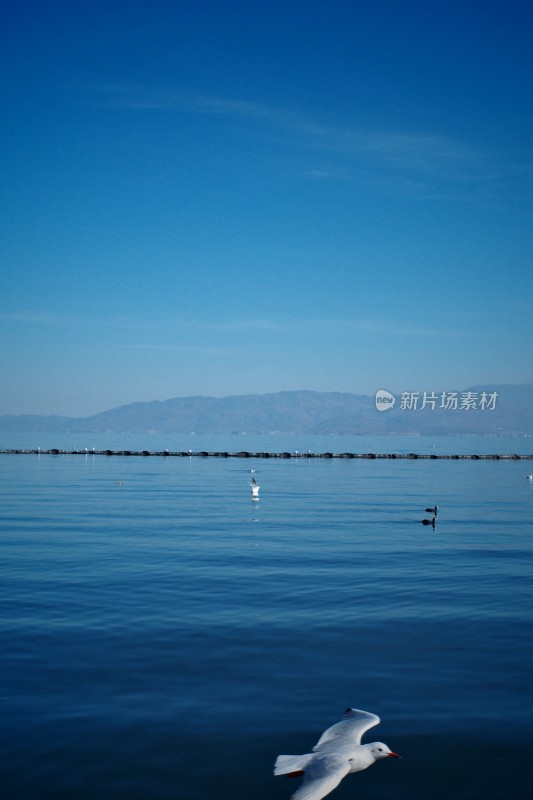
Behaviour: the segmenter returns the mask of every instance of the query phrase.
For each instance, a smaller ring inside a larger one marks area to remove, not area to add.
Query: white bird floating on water
[[[380,718],[375,714],[352,708],[346,708],[343,721],[333,725],[324,732],[311,752],[303,755],[281,755],[275,760],[274,775],[286,774],[290,777],[305,776],[302,785],[292,796],[292,800],[320,800],[336,788],[346,775],[366,769],[378,760],[387,757],[401,758],[398,754],[391,751],[388,746],[380,742],[361,744],[361,738],[366,731],[380,722]]]
[[[259,491],[260,487],[257,483],[254,475],[252,475],[252,479],[249,483],[252,493],[252,498],[257,498],[258,500],[259,495]],[[256,470],[251,470],[252,474]]]
[[[526,475],[526,479],[530,481],[533,481],[533,474],[528,474],[530,475]]]

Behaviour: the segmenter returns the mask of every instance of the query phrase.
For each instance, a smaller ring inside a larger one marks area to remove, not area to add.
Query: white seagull
[[[292,797],[292,800],[320,800],[336,788],[344,777],[350,773],[365,769],[381,758],[389,757],[400,758],[398,754],[391,751],[388,746],[380,742],[361,744],[361,738],[367,730],[379,724],[380,719],[377,715],[358,709],[346,708],[343,721],[333,725],[324,732],[311,752],[303,755],[281,755],[277,757],[274,768],[274,775],[286,774],[290,777],[303,775],[304,779],[301,786]]]

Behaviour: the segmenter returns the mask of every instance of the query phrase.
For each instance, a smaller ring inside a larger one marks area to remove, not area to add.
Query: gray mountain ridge
[[[168,400],[131,403],[86,417],[23,415],[0,416],[0,432],[58,432],[171,433],[227,434],[235,433],[260,434],[272,433],[287,434],[423,434],[432,435],[455,434],[480,434],[493,435],[528,434],[533,432],[533,383],[516,385],[476,386],[457,391],[459,400],[464,393],[471,392],[476,408],[452,410],[438,407],[442,393],[436,392],[437,402],[422,409],[424,392],[420,390],[416,408],[402,408],[400,395],[396,394],[394,407],[386,411],[376,411],[375,396],[336,392],[322,392],[306,390],[221,397],[198,396],[178,397]],[[484,391],[487,395],[498,394],[493,410],[481,408],[480,398]]]

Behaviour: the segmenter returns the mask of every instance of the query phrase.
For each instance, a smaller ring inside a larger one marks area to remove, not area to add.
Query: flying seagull
[[[361,738],[367,730],[379,724],[380,718],[376,715],[359,709],[347,708],[344,713],[344,719],[326,730],[310,753],[302,755],[281,755],[277,757],[274,767],[274,775],[286,774],[290,777],[303,776],[303,783],[293,796],[291,800],[320,800],[336,788],[344,777],[352,772],[357,772],[365,769],[381,758],[389,757],[400,758],[397,754],[391,751],[388,746],[380,742],[361,744]]]

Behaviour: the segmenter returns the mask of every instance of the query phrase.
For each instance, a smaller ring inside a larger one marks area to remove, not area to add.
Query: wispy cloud
[[[31,311],[25,312],[0,312],[0,322],[45,326],[107,328],[124,331],[131,342],[110,341],[110,346],[134,349],[152,350],[218,352],[218,345],[194,345],[195,338],[202,337],[206,339],[226,336],[229,343],[237,341],[234,337],[256,337],[255,341],[282,341],[286,335],[296,336],[303,340],[318,336],[378,336],[456,338],[471,333],[473,312],[469,311],[468,318],[457,320],[453,326],[435,324],[427,325],[402,324],[401,320],[388,317],[346,318],[341,319],[299,316],[271,319],[264,318],[220,319],[198,320],[171,316],[155,319],[144,319],[139,317],[111,316],[98,318],[72,315],[46,314]],[[148,332],[155,341],[135,343],[130,340],[136,332]],[[185,336],[186,342],[175,343],[174,336]],[[219,352],[227,352],[224,347]]]
[[[91,91],[93,102],[100,106],[116,108],[147,110],[176,111],[185,113],[208,114],[244,119],[268,119],[273,123],[280,122],[285,113],[263,104],[203,94],[193,94],[126,84],[109,84],[96,87]]]
[[[365,129],[358,125],[338,126],[321,122],[296,111],[291,111],[261,103],[204,94],[193,95],[126,85],[111,85],[97,89],[98,101],[109,106],[141,110],[164,110],[177,113],[215,116],[237,123],[245,123],[248,137],[251,124],[255,125],[262,138],[269,133],[291,150],[299,149],[323,158],[335,159],[333,163],[303,169],[307,176],[322,180],[346,180],[355,168],[380,169],[392,173],[422,176],[426,185],[429,180],[447,182],[487,181],[495,175],[495,154],[483,154],[480,148],[438,131]],[[514,166],[500,164],[496,171],[509,175]]]
[[[12,323],[34,324],[45,325],[54,325],[63,324],[66,322],[65,318],[58,315],[39,312],[26,311],[18,312],[4,312],[0,311],[0,321]]]
[[[428,337],[445,338],[463,335],[464,331],[453,328],[440,327],[436,325],[427,326],[405,325],[394,319],[379,317],[374,318],[340,319],[315,319],[301,320],[295,324],[297,330],[301,333],[300,327],[304,327],[309,331],[321,331],[329,334],[333,332],[342,335],[359,335],[413,337]]]
[[[38,311],[28,310],[15,312],[0,311],[0,322],[19,323],[26,325],[55,326],[74,326],[109,327],[158,331],[167,329],[195,331],[209,331],[217,333],[230,333],[243,334],[257,332],[288,332],[291,328],[291,323],[263,318],[255,318],[210,320],[191,319],[180,317],[159,317],[155,319],[151,317],[115,315],[97,317],[84,315],[66,315],[54,313],[45,313]],[[158,347],[158,345],[146,345],[152,347]]]
[[[105,326],[147,328],[155,327],[158,323],[148,319],[144,320],[140,317],[110,316],[97,317],[83,313],[78,315],[74,314],[49,313],[32,310],[25,310],[14,312],[0,311],[0,322],[19,323],[27,325],[54,326],[85,326],[92,327]]]
[[[282,333],[291,330],[291,324],[286,322],[263,319],[221,320],[220,321],[212,320],[205,321],[199,320],[181,320],[173,320],[176,325],[190,329],[205,330],[217,332],[236,333],[267,332]]]
[[[174,353],[185,353],[221,356],[238,353],[248,352],[242,349],[238,350],[234,348],[230,347],[170,344],[166,343],[149,343],[137,342],[139,343],[119,344],[110,344],[110,347],[114,349],[136,351]]]

